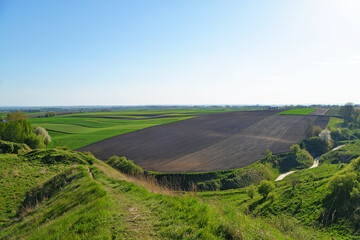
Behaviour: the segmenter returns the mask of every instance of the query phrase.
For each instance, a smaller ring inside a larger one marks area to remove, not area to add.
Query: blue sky
[[[52,1],[0,0],[0,106],[99,105],[208,104],[340,104],[348,102],[360,103],[360,0],[305,0],[241,1],[181,0],[129,1],[72,0]]]

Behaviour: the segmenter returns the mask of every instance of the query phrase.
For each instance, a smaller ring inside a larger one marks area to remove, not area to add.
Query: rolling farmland
[[[147,118],[149,119],[135,118],[131,119],[127,118],[99,118],[91,116],[86,117],[84,116],[74,116],[71,115],[67,116],[59,116],[51,118],[31,118],[30,121],[34,126],[40,126],[46,128],[49,132],[52,138],[52,142],[49,147],[60,146],[66,146],[73,150],[111,137],[130,132],[149,127],[159,125],[190,118],[192,116],[186,116],[162,118]]]
[[[277,115],[278,111],[271,111],[233,112],[224,113],[204,114],[194,118],[163,125],[156,126],[106,139],[79,149],[81,151],[92,151],[96,157],[104,160],[113,155],[126,156],[147,170],[166,172],[196,172],[233,169],[247,166],[261,158],[267,147],[275,153],[287,152],[290,146],[302,140],[309,119],[314,118],[315,124],[325,128],[330,118],[324,116],[292,115]]]

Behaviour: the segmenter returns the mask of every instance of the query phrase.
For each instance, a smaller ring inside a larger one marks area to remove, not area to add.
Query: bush
[[[30,151],[32,150],[25,144],[22,144],[16,143],[0,140],[0,153],[20,154],[24,154]]]
[[[26,120],[28,119],[26,115],[23,113],[19,111],[11,113],[9,113],[7,114],[6,119],[7,121],[11,121]]]
[[[31,125],[28,121],[26,116],[20,112],[12,113],[7,115],[7,122],[0,122],[0,139],[7,141],[18,143],[24,143],[33,149],[38,148],[44,148],[44,141],[42,137],[35,134],[34,130]]]
[[[256,187],[254,185],[250,185],[247,190],[247,194],[252,200],[256,192]]]
[[[49,134],[46,130],[47,129],[45,129],[41,127],[38,127],[35,129],[35,133],[38,135],[42,136],[43,140],[45,145],[47,145],[51,142],[51,138]]]
[[[52,111],[53,112],[47,112],[45,115],[45,117],[55,117],[56,116],[56,112]]]
[[[353,190],[354,187],[358,186],[358,183],[356,179],[357,175],[351,172],[352,173],[338,174],[335,175],[329,180],[328,185],[328,189],[334,194],[338,196],[341,196],[341,198],[346,198],[346,199],[350,198],[350,194]]]
[[[301,151],[300,146],[297,144],[296,144],[292,146],[291,145],[290,150],[291,152],[296,155],[297,154]]]
[[[41,135],[32,134],[28,136],[24,141],[24,143],[25,143],[33,148],[43,148],[45,147],[44,140]]]
[[[275,186],[272,182],[265,180],[263,180],[258,187],[258,192],[264,197],[262,198],[266,198],[271,191],[275,188]]]
[[[267,160],[270,160],[272,156],[272,153],[270,149],[266,149],[265,154]]]
[[[73,151],[60,149],[61,148],[54,148],[50,149],[40,149],[34,150],[22,156],[29,161],[40,161],[41,163],[48,164],[50,165],[59,163],[66,164],[84,164],[88,165],[89,164],[93,164],[93,163],[95,159],[84,154],[80,152]]]
[[[107,161],[108,164],[122,172],[129,175],[136,175],[134,176],[140,175],[144,173],[143,169],[139,166],[133,163],[133,161],[129,160],[124,157],[112,156]]]
[[[277,197],[274,192],[270,192],[267,197],[267,199],[271,201],[272,202],[274,202],[275,201]]]
[[[304,144],[307,151],[313,156],[319,156],[326,152],[328,148],[326,142],[322,141],[323,140],[319,137],[312,137],[304,141]]]
[[[200,191],[219,191],[221,188],[221,184],[219,179],[212,179],[214,180],[210,180],[198,183],[197,186]]]

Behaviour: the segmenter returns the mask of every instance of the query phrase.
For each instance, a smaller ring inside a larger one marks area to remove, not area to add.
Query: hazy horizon
[[[153,105],[293,105],[360,103],[359,89],[360,85],[360,1],[352,0],[256,1],[100,1],[15,1],[0,1],[0,106],[22,107],[67,106],[130,106]]]

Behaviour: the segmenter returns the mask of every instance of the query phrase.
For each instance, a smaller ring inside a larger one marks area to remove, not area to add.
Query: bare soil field
[[[303,139],[305,129],[310,118],[315,119],[315,124],[324,128],[330,118],[322,116],[275,115],[280,111],[260,111],[238,112],[204,114],[194,118],[168,124],[156,126],[110,138],[78,149],[80,151],[91,151],[98,159],[107,160],[111,155],[125,156],[141,166],[146,170],[150,170],[162,172],[197,172],[232,169],[247,166],[260,159],[267,148],[276,153],[289,151],[289,147]]]
[[[324,115],[329,111],[329,109],[321,108],[323,109],[318,109],[309,114],[309,115],[313,115],[317,116]]]

